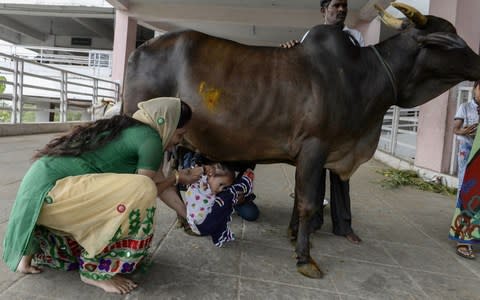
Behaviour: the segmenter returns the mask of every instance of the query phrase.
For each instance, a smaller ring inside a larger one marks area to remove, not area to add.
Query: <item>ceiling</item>
[[[322,22],[320,10],[320,0],[206,0],[202,1],[192,0],[108,0],[115,8],[125,11],[128,15],[138,20],[139,24],[157,31],[168,31],[185,28],[190,28],[218,36],[249,44],[276,45],[287,40],[300,38],[307,29]],[[372,5],[377,4],[386,8],[391,1],[387,0],[349,0],[349,13],[346,25],[353,26],[359,22],[369,22],[377,15]]]
[[[89,37],[103,39],[111,44],[113,40],[114,7],[95,7],[52,5],[10,4],[0,4],[0,38],[14,44],[31,45],[53,46],[50,41],[60,36]]]
[[[322,22],[319,6],[319,0],[159,0],[106,0],[114,7],[16,4],[0,4],[0,38],[15,44],[55,46],[60,37],[91,37],[102,41],[97,48],[112,49],[115,9],[121,10],[137,20],[142,27],[161,32],[187,28],[195,29],[209,34],[234,40],[242,43],[262,45],[276,45],[287,40],[300,38],[307,29]],[[384,7],[388,6],[391,0],[349,0],[349,13],[346,25],[353,26],[359,22],[370,22],[376,15],[372,5],[376,3]]]

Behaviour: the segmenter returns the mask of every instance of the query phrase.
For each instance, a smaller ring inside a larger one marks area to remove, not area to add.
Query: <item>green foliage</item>
[[[0,110],[0,123],[6,123],[10,122],[11,118],[11,112],[3,110]]]
[[[0,94],[3,94],[6,88],[6,83],[5,83],[7,80],[5,76],[0,76]]]
[[[36,112],[34,111],[24,111],[22,115],[22,123],[32,123],[36,122]],[[11,119],[11,112],[8,108],[2,109],[2,107],[0,107],[0,123],[9,123]],[[67,121],[81,121],[82,115],[80,112],[67,112]],[[59,114],[58,112],[54,114],[54,122],[59,122]],[[35,106],[29,105],[31,106],[25,105],[25,107],[27,107],[31,109],[35,109]]]
[[[80,121],[82,116],[83,115],[79,112],[73,112],[67,111],[67,121]],[[60,122],[60,116],[59,112],[55,112],[54,117],[54,122]]]
[[[447,195],[456,195],[458,189],[448,187],[436,182],[428,182],[419,177],[415,171],[409,170],[399,170],[391,168],[377,171],[378,173],[382,174],[385,178],[381,180],[382,186],[388,188],[397,188],[401,186],[414,186],[421,190],[444,194]]]

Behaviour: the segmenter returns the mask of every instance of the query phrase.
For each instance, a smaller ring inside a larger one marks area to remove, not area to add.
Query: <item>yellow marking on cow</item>
[[[221,93],[219,89],[208,87],[204,81],[202,81],[199,86],[199,93],[202,97],[203,101],[207,108],[211,111],[215,110],[219,102],[219,100]]]

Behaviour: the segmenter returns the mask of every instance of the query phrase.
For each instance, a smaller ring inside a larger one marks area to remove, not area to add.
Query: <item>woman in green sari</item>
[[[176,193],[175,184],[187,184],[197,181],[203,172],[201,168],[180,171],[165,177],[162,171],[163,153],[181,141],[191,116],[191,109],[177,98],[156,98],[139,104],[139,110],[131,117],[119,116],[94,122],[54,139],[36,154],[36,159],[23,179],[14,204],[5,236],[3,259],[10,270],[26,273],[39,273],[41,265],[63,270],[79,270],[83,282],[114,293],[128,293],[137,286],[134,282],[119,275],[133,272],[148,253],[153,236],[156,201],[157,196],[180,215],[185,216],[186,211],[183,202]]]

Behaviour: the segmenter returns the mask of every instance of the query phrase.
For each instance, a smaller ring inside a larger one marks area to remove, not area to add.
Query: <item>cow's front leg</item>
[[[310,219],[318,208],[316,199],[320,196],[322,187],[318,183],[322,175],[325,158],[325,153],[324,148],[320,142],[315,139],[311,139],[304,142],[302,149],[297,159],[296,175],[295,182],[295,199],[297,208],[299,221],[296,247],[297,261],[297,270],[302,274],[308,277],[315,278],[320,278],[324,275],[316,263],[310,256],[309,238],[310,232]]]

